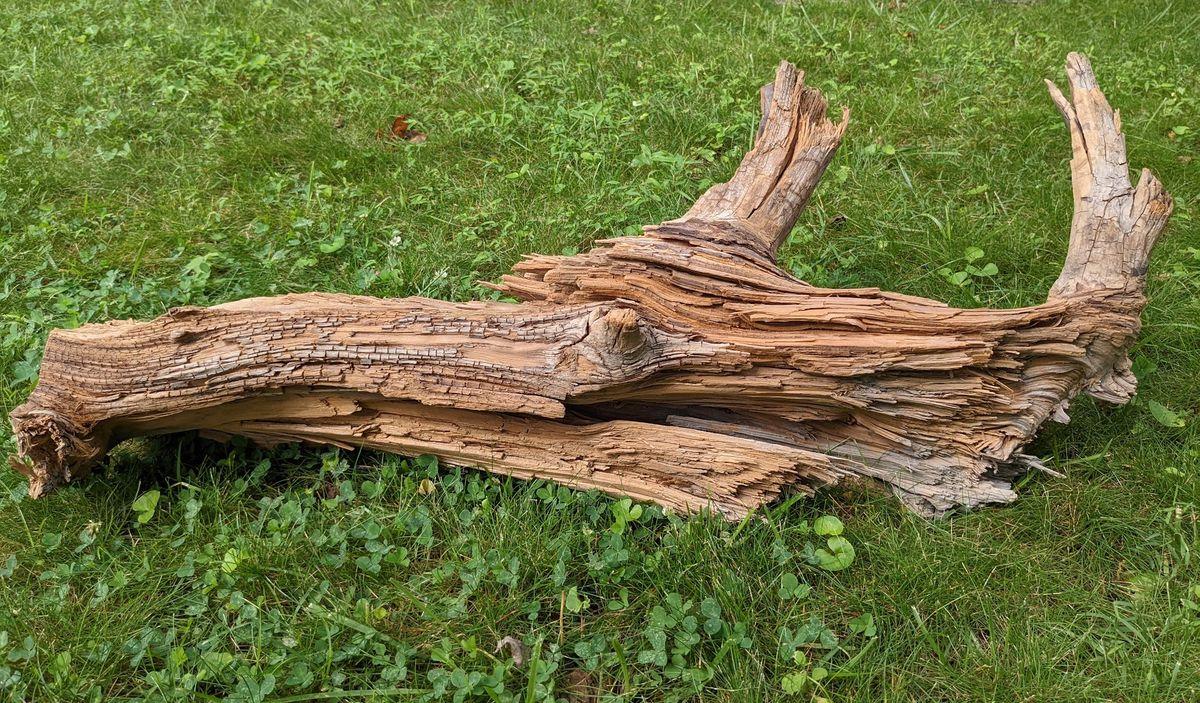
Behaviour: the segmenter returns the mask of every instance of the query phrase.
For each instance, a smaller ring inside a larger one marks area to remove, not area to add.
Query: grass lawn
[[[120,317],[152,318],[170,307],[305,290],[466,299],[491,295],[476,282],[496,278],[527,252],[564,253],[679,215],[706,187],[730,175],[757,127],[757,89],[786,57],[853,117],[847,139],[782,255],[788,269],[819,286],[880,286],[971,307],[1039,303],[1062,266],[1071,211],[1067,134],[1041,80],[1064,82],[1065,53],[1088,52],[1108,97],[1121,110],[1132,166],[1152,168],[1176,197],[1176,211],[1152,262],[1144,329],[1134,354],[1142,392],[1132,405],[1112,410],[1080,398],[1069,426],[1047,428],[1032,449],[1067,478],[1026,477],[1019,502],[932,523],[908,513],[875,485],[847,485],[735,526],[705,516],[687,519],[598,495],[367,453],[219,445],[184,436],[126,444],[93,479],[30,502],[16,473],[0,472],[0,700],[337,701],[423,700],[571,701],[1196,701],[1200,696],[1200,210],[1200,16],[1190,1],[932,0],[469,2],[33,0],[0,6],[0,416],[30,392],[48,329]],[[858,553],[850,568],[830,573],[812,563],[834,522]],[[375,134],[404,112],[427,141],[382,143]],[[495,643],[508,635],[531,647],[521,667]],[[995,275],[954,276],[971,260],[996,264]],[[0,456],[15,449],[4,421]]]

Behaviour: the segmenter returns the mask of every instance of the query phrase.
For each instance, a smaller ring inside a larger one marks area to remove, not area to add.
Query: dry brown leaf
[[[568,703],[591,703],[598,699],[598,689],[592,676],[586,671],[579,669],[574,669],[567,672],[564,679],[563,689]]]
[[[387,132],[381,129],[376,131],[376,138],[382,141],[390,141],[403,140],[415,143],[420,143],[425,141],[428,136],[424,133],[410,128],[409,122],[411,117],[408,113],[395,116]]]
[[[493,652],[498,653],[505,649],[508,652],[515,666],[520,667],[524,664],[528,657],[529,653],[528,647],[520,640],[511,636],[505,636],[497,642]]]

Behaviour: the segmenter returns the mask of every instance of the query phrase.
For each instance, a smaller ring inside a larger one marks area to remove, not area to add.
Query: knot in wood
[[[636,312],[627,308],[617,308],[601,315],[590,327],[589,336],[594,338],[598,347],[606,347],[613,353],[625,356],[635,355],[645,348],[647,341],[647,335],[641,328],[641,322]]]

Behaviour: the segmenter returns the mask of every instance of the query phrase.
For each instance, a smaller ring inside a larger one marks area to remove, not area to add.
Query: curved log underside
[[[20,450],[12,465],[29,477],[32,496],[85,475],[113,445],[127,438],[188,430],[249,437],[264,444],[299,441],[437,455],[447,463],[633,496],[685,511],[709,508],[735,519],[788,491],[808,492],[853,475],[886,481],[908,505],[926,514],[1014,499],[1011,478],[1038,463],[1019,452],[1047,419],[1065,421],[1067,404],[1081,390],[1113,404],[1128,401],[1136,387],[1126,353],[1139,329],[1147,258],[1171,210],[1170,196],[1147,170],[1135,188],[1130,182],[1119,115],[1109,107],[1085,58],[1072,53],[1067,62],[1071,99],[1049,87],[1071,135],[1075,211],[1066,263],[1045,304],[1021,309],[955,309],[930,300],[872,289],[834,290],[813,287],[783,272],[773,260],[840,143],[849,115],[831,123],[824,98],[786,61],[762,93],[763,119],[754,145],[730,181],[713,187],[680,219],[645,228],[644,236],[606,240],[579,256],[532,256],[495,286],[522,303],[392,300],[319,293],[250,299],[210,308],[178,308],[150,322],[117,321],[51,333],[36,390],[11,416]]]

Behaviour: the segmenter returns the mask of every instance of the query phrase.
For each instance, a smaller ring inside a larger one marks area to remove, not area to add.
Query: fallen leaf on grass
[[[574,669],[566,672],[563,688],[568,703],[591,703],[598,699],[598,689],[591,675],[586,671],[579,669]]]
[[[376,137],[381,141],[390,141],[403,140],[415,143],[420,143],[425,141],[427,137],[425,133],[410,128],[409,120],[411,116],[408,114],[403,114],[395,117],[392,122],[390,128],[386,131],[382,129],[376,131]]]
[[[507,650],[515,666],[522,667],[528,657],[528,647],[520,640],[511,636],[505,636],[497,642],[494,652],[500,653],[503,650]]]

